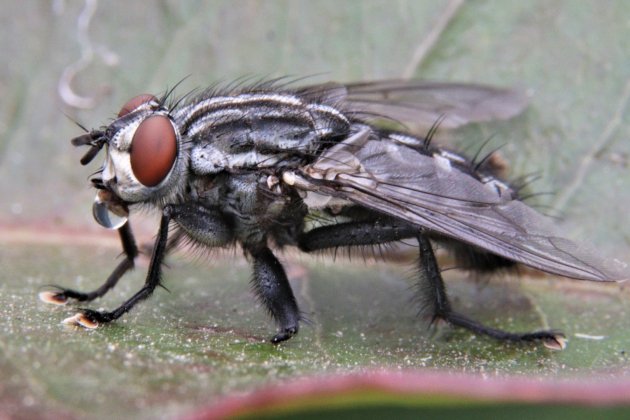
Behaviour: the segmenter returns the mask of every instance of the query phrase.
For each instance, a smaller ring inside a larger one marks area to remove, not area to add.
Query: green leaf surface
[[[627,1],[401,1],[107,1],[29,1],[4,4],[0,14],[0,165],[0,344],[0,415],[49,418],[176,417],[194,412],[202,415],[226,398],[294,380],[377,370],[436,372],[446,378],[455,373],[484,379],[479,386],[505,378],[545,383],[580,381],[587,388],[599,381],[620,381],[628,388],[628,295],[619,285],[595,285],[552,278],[494,279],[478,284],[451,270],[446,277],[456,308],[483,322],[513,330],[555,327],[568,333],[569,347],[561,353],[540,347],[503,344],[446,327],[430,330],[418,319],[412,297],[413,269],[406,265],[300,257],[290,252],[283,256],[302,310],[310,321],[291,342],[275,347],[266,342],[274,328],[249,291],[250,269],[239,253],[191,258],[181,254],[170,260],[165,282],[171,293],[159,289],[153,298],[111,326],[93,331],[66,329],[59,322],[74,313],[73,307],[48,307],[35,298],[41,286],[52,283],[88,290],[101,284],[116,264],[116,238],[95,226],[89,210],[94,194],[86,179],[99,163],[83,169],[77,162],[85,151],[71,148],[68,140],[82,132],[71,120],[90,128],[106,124],[128,98],[142,92],[162,92],[185,78],[178,92],[247,76],[314,76],[306,82],[366,80],[407,76],[520,87],[532,94],[529,110],[513,120],[473,126],[445,135],[444,141],[474,154],[489,137],[488,151],[500,146],[513,178],[532,172],[541,175],[530,191],[555,193],[537,198],[544,211],[561,216],[563,228],[609,255],[630,261],[630,229],[626,221],[630,198],[630,56],[628,48],[630,5]],[[112,308],[139,288],[147,268],[141,264],[117,289],[90,307]],[[151,215],[137,215],[141,241],[150,241],[157,228]],[[459,394],[447,392],[439,407],[455,412]],[[436,399],[416,388],[414,409]],[[510,411],[491,396],[486,403]],[[390,401],[377,389],[374,401]],[[558,413],[543,405],[541,413]]]
[[[433,379],[436,387],[452,375],[448,371],[479,376],[491,382],[509,376],[539,378],[544,381],[579,380],[587,390],[591,381],[627,379],[630,322],[625,309],[628,297],[615,285],[595,288],[555,279],[492,280],[482,286],[455,274],[447,277],[455,307],[483,322],[516,331],[552,326],[565,332],[570,343],[565,351],[555,352],[540,346],[503,344],[447,327],[430,328],[415,316],[416,307],[411,303],[411,276],[399,267],[378,263],[331,262],[284,255],[299,303],[309,321],[296,338],[276,347],[267,342],[274,330],[263,309],[255,303],[248,286],[250,270],[242,260],[220,256],[214,257],[212,266],[181,257],[171,258],[164,282],[171,293],[162,290],[117,323],[91,331],[61,325],[63,319],[77,312],[74,306],[51,306],[38,301],[35,293],[48,283],[64,284],[91,291],[110,273],[117,251],[106,246],[65,246],[57,247],[13,244],[2,252],[0,286],[2,370],[10,380],[2,386],[7,403],[29,403],[40,409],[68,410],[75,415],[101,417],[111,414],[126,417],[140,409],[145,417],[182,413],[225,396],[313,375],[328,375],[384,369],[396,372],[424,369],[445,373]],[[146,268],[142,265],[105,298],[90,307],[112,308],[140,287]]]

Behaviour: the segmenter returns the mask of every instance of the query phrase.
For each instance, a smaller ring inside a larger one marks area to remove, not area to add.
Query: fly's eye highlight
[[[157,101],[156,97],[150,94],[142,94],[134,97],[127,101],[122,107],[119,112],[117,116],[119,118],[124,116],[130,113],[143,104],[152,101]]]
[[[165,179],[174,164],[177,152],[177,144],[176,135],[172,124],[169,118],[163,115],[154,115],[144,120],[138,127],[131,142],[130,157],[131,168],[135,176],[143,185],[151,187],[157,185]]]

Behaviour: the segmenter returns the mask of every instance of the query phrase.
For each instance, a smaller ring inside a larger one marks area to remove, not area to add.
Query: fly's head
[[[153,96],[144,94],[134,97],[122,107],[117,117],[110,125],[73,139],[72,144],[76,146],[90,145],[90,150],[81,158],[81,163],[85,165],[94,159],[100,150],[105,147],[106,157],[99,177],[92,179],[93,186],[98,189],[93,209],[94,216],[98,223],[109,228],[118,228],[126,222],[128,211],[128,205],[139,203],[157,203],[162,202],[177,191],[179,178],[183,171],[177,169],[183,164],[180,155],[181,138],[177,127],[163,103]]]

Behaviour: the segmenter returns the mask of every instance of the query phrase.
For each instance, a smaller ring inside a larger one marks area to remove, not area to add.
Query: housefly
[[[502,179],[489,160],[476,161],[430,142],[437,124],[447,129],[471,122],[510,118],[523,110],[528,99],[517,91],[478,85],[389,80],[344,85],[331,83],[295,88],[277,81],[210,89],[174,101],[171,90],[160,98],[145,94],[130,99],[110,124],[73,139],[74,146],[90,146],[80,163],[87,164],[105,147],[105,162],[92,182],[97,191],[92,213],[99,224],[118,231],[125,256],[102,286],[88,293],[60,287],[39,294],[45,302],[63,304],[71,300],[85,302],[105,295],[133,265],[138,252],[127,217],[134,207],[155,208],[162,214],[144,287],[113,311],[82,310],[64,322],[89,328],[114,321],[152,294],[161,281],[163,260],[182,237],[207,248],[240,245],[253,268],[253,290],[279,327],[271,342],[282,342],[297,334],[301,315],[285,271],[272,250],[291,246],[307,252],[344,247],[371,246],[412,239],[417,240],[419,257],[417,286],[423,313],[432,321],[439,320],[502,340],[527,342],[538,341],[555,348],[563,348],[563,335],[556,331],[514,333],[487,327],[452,309],[433,250],[434,243],[452,250],[463,266],[486,272],[520,263],[556,275],[592,281],[615,281],[629,277],[625,263],[602,258],[586,247],[563,237],[550,221],[519,199],[519,189]],[[434,126],[424,138],[381,122],[386,120]]]

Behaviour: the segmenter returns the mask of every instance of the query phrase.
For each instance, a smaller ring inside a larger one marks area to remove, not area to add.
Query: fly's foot
[[[38,294],[40,300],[46,303],[50,304],[59,305],[63,305],[67,304],[68,300],[68,296],[62,291],[43,291]]]
[[[93,294],[82,293],[77,291],[56,286],[51,286],[53,290],[49,290],[40,292],[39,295],[40,300],[46,303],[58,305],[65,305],[71,299],[78,301],[89,301],[94,299],[95,295]]]
[[[559,335],[552,338],[551,338],[547,340],[543,340],[543,345],[548,348],[552,350],[555,350],[560,351],[565,349],[567,345],[567,341],[564,335]]]
[[[562,350],[566,348],[566,340],[563,333],[555,330],[549,330],[537,331],[529,333],[513,333],[485,326],[458,313],[451,311],[447,311],[437,315],[435,319],[442,319],[452,325],[464,328],[476,333],[486,335],[495,339],[503,341],[520,342],[540,342],[546,347],[553,350]]]
[[[556,331],[540,331],[532,333],[524,334],[521,338],[522,341],[539,341],[546,347],[552,350],[560,351],[565,349],[567,345],[567,341],[565,336],[562,332]]]
[[[289,339],[295,335],[296,335],[298,331],[298,327],[296,325],[295,327],[291,327],[287,328],[284,329],[273,337],[272,336],[271,343],[274,344],[278,344]]]
[[[101,324],[109,322],[114,319],[107,313],[104,313],[88,309],[82,309],[80,312],[70,317],[63,320],[62,323],[67,325],[78,326],[88,329],[95,329]]]

